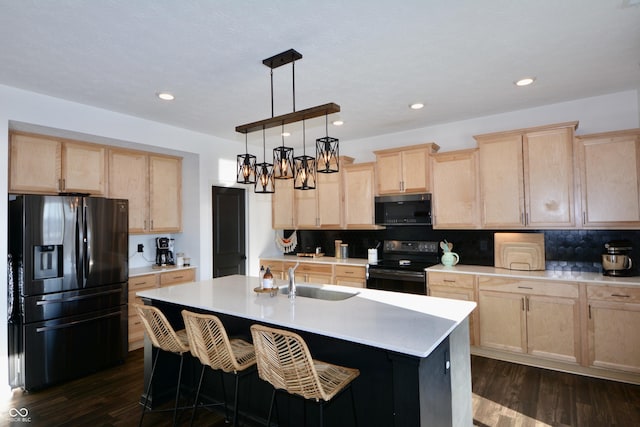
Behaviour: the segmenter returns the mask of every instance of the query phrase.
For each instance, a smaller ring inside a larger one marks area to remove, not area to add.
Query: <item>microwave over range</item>
[[[425,193],[423,194],[397,195],[375,197],[375,224],[380,225],[390,226],[393,225],[432,225],[431,206],[431,194]]]

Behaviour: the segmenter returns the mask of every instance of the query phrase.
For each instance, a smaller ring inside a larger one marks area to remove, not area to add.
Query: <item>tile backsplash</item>
[[[350,257],[357,258],[367,258],[367,248],[375,247],[378,242],[392,239],[438,241],[445,239],[454,244],[454,251],[460,255],[460,263],[492,266],[494,262],[494,232],[500,230],[435,230],[425,227],[389,227],[383,230],[298,230],[298,246],[295,252],[312,252],[319,245],[327,256],[334,256],[334,240],[339,239],[348,244]],[[530,232],[544,232],[545,238],[546,269],[551,270],[601,272],[601,256],[604,251],[604,243],[613,240],[630,240],[633,247],[631,258],[640,263],[640,230],[530,230]]]

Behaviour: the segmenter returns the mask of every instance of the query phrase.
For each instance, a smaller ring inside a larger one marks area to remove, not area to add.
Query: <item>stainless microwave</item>
[[[423,194],[381,196],[375,197],[375,223],[378,225],[432,225],[431,206],[431,194],[425,193]]]

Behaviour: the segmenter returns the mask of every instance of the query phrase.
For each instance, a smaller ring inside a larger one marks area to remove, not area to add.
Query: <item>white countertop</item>
[[[309,263],[326,264],[343,265],[360,266],[364,267],[368,264],[368,260],[365,258],[339,258],[323,256],[319,257],[306,257],[294,255],[276,255],[274,256],[261,256],[260,260],[284,261],[291,262],[300,262]]]
[[[171,266],[159,267],[154,265],[154,266],[143,267],[133,268],[129,269],[129,277],[134,277],[143,275],[164,273],[165,272],[170,272],[189,269],[197,268],[193,265],[180,267],[175,266]]]
[[[307,285],[348,292],[359,292],[356,296],[340,301],[328,301],[297,296],[293,301],[282,294],[272,297],[267,294],[258,294],[253,290],[258,284],[258,278],[237,275],[137,292],[138,296],[175,304],[239,317],[358,343],[419,357],[426,357],[468,316],[475,307],[477,303],[416,295],[331,285]],[[276,280],[278,286],[285,286],[288,282]]]
[[[523,279],[560,280],[560,281],[579,282],[594,284],[634,286],[640,286],[640,277],[615,277],[605,276],[600,273],[579,272],[575,272],[555,270],[533,271],[520,271],[486,266],[466,265],[457,265],[450,268],[440,264],[426,269],[427,272],[448,272],[465,274],[484,275],[516,278]]]

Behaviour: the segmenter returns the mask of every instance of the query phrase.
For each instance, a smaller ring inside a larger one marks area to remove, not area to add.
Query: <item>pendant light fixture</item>
[[[325,117],[326,137],[316,139],[316,148],[317,172],[322,173],[332,173],[339,172],[339,139],[330,137],[328,135],[328,113]]]
[[[275,184],[273,174],[273,164],[266,163],[265,133],[265,129],[263,126],[263,163],[256,164],[256,172],[257,178],[254,189],[254,193],[275,193]]]
[[[256,156],[252,155],[248,153],[247,142],[247,134],[245,134],[245,154],[241,154],[237,155],[237,164],[238,168],[237,173],[237,183],[244,184],[255,184],[256,180]]]
[[[282,146],[274,148],[273,151],[274,179],[292,179],[294,171],[293,168],[293,147],[284,147],[284,122],[282,125]]]
[[[305,122],[303,119],[303,155],[301,156],[294,157],[294,188],[300,190],[312,190],[316,188],[316,158],[306,155],[305,126]]]

